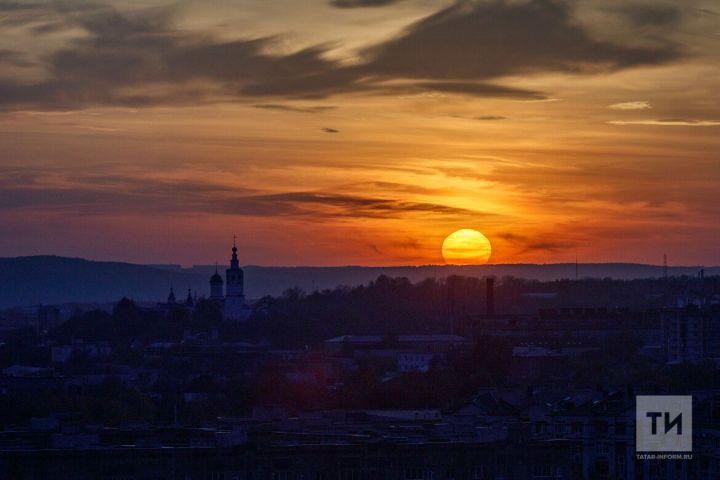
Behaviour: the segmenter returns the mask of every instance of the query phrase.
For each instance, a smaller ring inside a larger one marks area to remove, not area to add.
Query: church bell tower
[[[223,312],[226,319],[239,321],[247,318],[249,311],[245,301],[244,288],[244,271],[240,268],[237,256],[237,248],[235,239],[234,237],[230,267],[226,271],[226,282],[225,299]]]

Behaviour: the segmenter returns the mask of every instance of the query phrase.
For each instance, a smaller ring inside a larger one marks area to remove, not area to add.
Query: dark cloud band
[[[324,47],[312,47],[287,55],[271,55],[266,52],[275,39],[260,38],[221,42],[200,34],[178,31],[173,24],[174,8],[151,9],[125,14],[106,6],[58,12],[66,23],[83,28],[88,35],[51,54],[47,61],[47,79],[36,83],[23,83],[0,79],[0,108],[80,108],[97,105],[141,106],[159,104],[195,104],[263,97],[317,99],[339,94],[358,93],[381,95],[431,91],[478,96],[507,97],[533,100],[545,98],[542,93],[511,88],[497,84],[503,77],[544,72],[595,73],[669,62],[682,56],[677,48],[667,43],[638,47],[597,40],[574,20],[569,4],[552,0],[539,0],[525,3],[491,3],[459,2],[412,25],[396,37],[361,51],[362,63],[346,66],[326,58]],[[3,3],[11,16],[14,3]]]

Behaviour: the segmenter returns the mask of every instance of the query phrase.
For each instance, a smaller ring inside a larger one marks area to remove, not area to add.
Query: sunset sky
[[[47,254],[148,263],[225,263],[235,233],[242,265],[404,265],[442,263],[441,244],[449,232],[468,227],[482,232],[493,244],[491,263],[626,262],[661,263],[665,252],[671,265],[720,265],[720,4],[715,0],[662,1],[486,1],[376,0],[46,1],[0,0],[0,256]]]

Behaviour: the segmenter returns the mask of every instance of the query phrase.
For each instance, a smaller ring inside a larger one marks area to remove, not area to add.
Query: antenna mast
[[[579,272],[578,259],[576,255],[575,264],[575,280],[578,281],[579,277]]]

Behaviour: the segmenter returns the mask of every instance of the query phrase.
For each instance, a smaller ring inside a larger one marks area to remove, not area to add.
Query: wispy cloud
[[[281,104],[257,104],[252,106],[259,109],[272,110],[299,113],[321,113],[338,108],[335,106],[300,106]]]
[[[707,120],[685,119],[644,119],[642,120],[613,120],[608,122],[609,124],[618,125],[636,125],[659,126],[678,126],[701,127],[705,127],[720,126],[720,120]]]
[[[402,0],[330,0],[329,3],[332,6],[339,8],[350,8],[373,7],[377,7],[389,5],[395,3],[397,3]]]
[[[299,218],[372,218],[379,219],[402,218],[408,215],[447,217],[472,215],[489,217],[491,213],[437,203],[406,200],[406,193],[411,192],[428,194],[432,191],[399,184],[369,183],[354,185],[341,185],[323,190],[265,193],[252,189],[224,183],[182,180],[170,180],[117,174],[72,176],[61,172],[50,173],[26,169],[4,169],[0,182],[0,210],[41,209],[82,213],[137,213],[150,214],[163,212],[167,214],[188,213],[206,213],[248,216],[293,216]],[[366,195],[345,193],[354,187],[369,191]]]
[[[4,49],[0,49],[0,65],[4,63],[15,66],[20,67],[24,67],[32,65],[32,63],[28,61],[25,54],[21,52],[14,50]]]
[[[546,234],[548,233],[532,235],[532,236],[509,232],[501,232],[495,235],[509,243],[517,249],[517,253],[523,255],[529,253],[540,251],[549,252],[561,252],[576,247],[578,243],[573,240],[560,237],[558,233]]]
[[[681,54],[676,47],[666,44],[649,47],[633,47],[597,40],[575,22],[568,4],[546,0],[524,3],[507,3],[503,2],[483,3],[459,2],[410,26],[403,35],[368,50],[373,59],[365,67],[374,72],[409,78],[442,79],[492,79],[507,75],[536,72],[594,73],[645,65],[661,64],[678,58]]]
[[[673,5],[651,4],[627,4],[616,8],[635,26],[639,27],[652,26],[661,26],[676,25],[682,20],[683,14],[682,10],[678,7]]]
[[[407,214],[448,215],[493,215],[489,213],[454,207],[437,203],[415,202],[389,198],[343,194],[328,192],[308,191],[261,195],[235,199],[235,202],[269,206],[272,205],[280,212],[284,210],[287,214],[323,217],[401,218]]]
[[[627,102],[616,103],[608,106],[608,108],[618,110],[638,110],[649,109],[653,107],[646,101],[631,101]]]
[[[117,132],[121,130],[117,128],[89,125],[75,125],[76,128],[82,129],[99,132],[104,132],[106,133]]]

